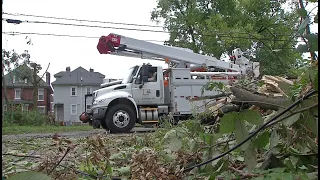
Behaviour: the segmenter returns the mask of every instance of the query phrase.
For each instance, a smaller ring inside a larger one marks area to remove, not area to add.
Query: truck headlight
[[[93,105],[95,105],[103,103],[103,102],[107,100],[105,99],[101,99],[99,100],[95,100],[93,103]]]

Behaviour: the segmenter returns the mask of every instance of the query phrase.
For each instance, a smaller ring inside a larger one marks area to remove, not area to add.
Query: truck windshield
[[[133,78],[137,71],[139,66],[135,66],[131,68],[130,68],[128,72],[127,72],[122,80],[122,84],[129,83],[131,83],[133,79]]]

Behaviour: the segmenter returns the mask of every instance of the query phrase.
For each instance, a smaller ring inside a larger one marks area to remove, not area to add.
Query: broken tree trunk
[[[292,102],[288,99],[283,97],[274,97],[256,94],[244,89],[236,87],[230,87],[230,89],[232,92],[232,93],[236,98],[232,100],[232,103],[237,104],[249,103],[256,106],[260,107],[262,109],[278,110],[280,108],[286,108]]]

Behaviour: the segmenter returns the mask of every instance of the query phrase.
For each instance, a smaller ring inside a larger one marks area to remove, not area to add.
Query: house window
[[[90,110],[91,109],[91,105],[86,105],[86,110]]]
[[[42,89],[38,89],[38,101],[44,101],[44,89],[40,88]]]
[[[15,99],[21,99],[21,89],[14,89],[15,95]]]
[[[42,114],[45,114],[45,110],[46,110],[45,106],[38,106],[37,109],[38,107],[38,112]]]
[[[23,104],[22,107],[22,112],[28,112],[29,108],[29,104]]]
[[[77,96],[77,87],[74,86],[70,88],[71,92],[71,96]]]
[[[92,88],[90,87],[86,87],[86,94],[91,94]]]
[[[77,113],[77,105],[73,104],[71,106],[71,115],[76,115]]]

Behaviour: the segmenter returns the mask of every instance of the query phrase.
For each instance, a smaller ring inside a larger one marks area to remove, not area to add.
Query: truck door
[[[132,93],[133,97],[138,105],[155,105],[162,104],[164,103],[163,92],[164,87],[163,82],[163,76],[160,67],[154,67],[150,66],[148,69],[148,81],[146,82],[141,83],[139,79],[140,79],[141,73],[141,67],[135,82],[133,82],[132,87]]]

